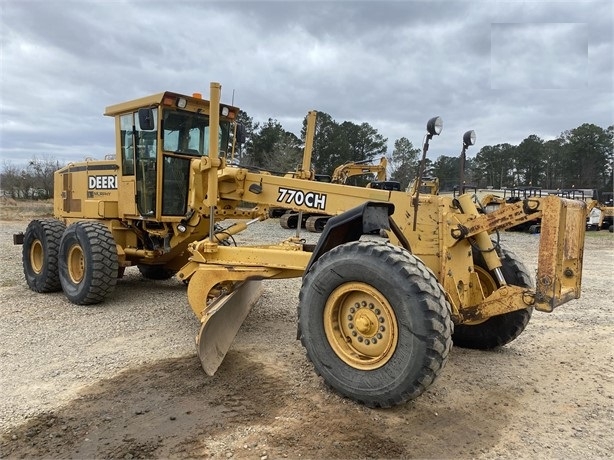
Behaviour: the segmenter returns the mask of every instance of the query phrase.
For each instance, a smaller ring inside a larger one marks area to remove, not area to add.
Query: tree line
[[[317,174],[330,175],[338,165],[352,161],[374,160],[386,155],[388,141],[368,123],[357,124],[349,121],[337,122],[328,113],[318,112],[316,122],[311,165]],[[307,116],[303,122],[303,126],[299,137],[283,128],[282,124],[275,119],[270,119],[263,123],[255,122],[245,112],[241,112],[238,118],[245,129],[246,141],[241,147],[239,153],[239,163],[248,166],[264,167],[276,172],[286,172],[294,170],[302,163],[302,154],[306,136],[307,124]]]
[[[2,195],[17,199],[48,199],[53,197],[53,173],[62,166],[59,161],[55,160],[50,156],[42,158],[34,157],[29,161],[25,167],[19,167],[4,159],[2,169],[0,172],[0,188]]]
[[[533,134],[524,139],[519,145],[502,144],[482,147],[473,160],[470,169],[471,179],[479,186],[491,185],[497,188],[531,185],[547,189],[582,188],[608,191],[612,190],[614,151],[614,126],[603,128],[593,124],[586,123],[576,128],[562,132],[556,139],[546,141]]]
[[[517,145],[507,143],[483,146],[475,156],[465,161],[465,183],[480,188],[492,187],[498,189],[529,185],[546,189],[581,188],[611,191],[613,187],[614,137],[614,126],[603,128],[593,124],[586,123],[576,128],[562,132],[557,139],[545,141],[535,134],[530,135]],[[312,166],[317,174],[331,175],[336,166],[353,161],[378,161],[383,155],[388,159],[389,179],[399,181],[403,191],[417,175],[421,156],[421,146],[416,146],[404,136],[394,141],[392,152],[387,151],[388,140],[367,122],[336,121],[328,113],[318,112],[312,154]],[[270,118],[265,122],[256,122],[243,110],[238,118],[245,135],[245,142],[238,146],[234,161],[242,165],[263,168],[280,173],[296,170],[302,162],[302,154],[306,134],[307,116],[304,120],[300,137],[286,130],[278,120]],[[0,187],[4,194],[17,198],[53,198],[53,172],[63,165],[51,157],[39,158],[34,157],[24,168],[14,166],[5,160],[0,175]],[[439,178],[441,190],[450,190],[459,185],[460,159],[458,154],[454,156],[440,156],[434,161],[426,159],[426,175]]]
[[[556,139],[547,141],[532,133],[517,146],[507,143],[483,146],[475,156],[465,160],[464,182],[479,188],[509,188],[529,185],[546,189],[582,188],[608,191],[612,190],[614,151],[614,126],[603,128],[594,124],[585,123],[573,129],[562,132]],[[337,122],[328,113],[318,112],[311,165],[317,173],[330,175],[335,167],[346,162],[368,160],[376,161],[382,156],[386,156],[389,166],[389,179],[399,181],[404,190],[416,176],[421,158],[421,146],[416,146],[404,136],[394,141],[392,152],[387,152],[387,139],[368,123],[357,124],[349,121]],[[293,170],[300,163],[306,132],[306,117],[304,121],[300,138],[285,130],[277,120],[271,119],[264,123],[256,123],[243,111],[240,118],[247,131],[247,142],[242,146],[241,161],[245,165],[266,166],[274,170],[285,171]],[[460,183],[460,157],[443,155],[434,160],[426,159],[426,175],[439,178],[441,190],[451,190]]]

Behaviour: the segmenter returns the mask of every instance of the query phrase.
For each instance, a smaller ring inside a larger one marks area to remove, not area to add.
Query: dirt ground
[[[587,233],[582,298],[562,306],[551,314],[536,312],[525,332],[512,343],[489,353],[455,348],[438,380],[420,398],[393,409],[370,409],[333,394],[315,374],[296,338],[296,310],[300,280],[269,281],[216,375],[210,378],[203,373],[192,342],[199,327],[188,306],[183,286],[174,280],[157,284],[129,271],[103,306],[91,308],[70,306],[59,294],[39,295],[27,290],[21,271],[21,248],[8,242],[12,233],[26,228],[27,220],[0,222],[3,275],[0,306],[3,406],[0,442],[0,458],[251,458],[255,459],[296,458],[611,458],[614,447],[614,328],[613,301],[614,235],[606,231]],[[504,233],[501,240],[533,271],[536,267],[538,235]],[[267,234],[275,234],[279,225],[269,219]]]

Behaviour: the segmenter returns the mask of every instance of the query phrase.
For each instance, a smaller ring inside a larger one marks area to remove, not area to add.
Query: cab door
[[[117,129],[118,135],[116,151],[119,152],[121,170],[119,175],[118,194],[118,211],[120,216],[133,216],[137,215],[136,204],[136,190],[135,179],[134,138],[133,133],[134,129],[134,114],[130,113],[118,117],[118,125]]]
[[[190,162],[189,158],[166,154],[163,158],[162,191],[162,216],[185,216],[187,212],[188,191],[189,185]]]
[[[189,186],[190,164],[192,159],[201,157],[205,151],[205,132],[208,128],[208,116],[188,112],[165,110],[163,114],[163,130],[162,143],[163,141],[161,216],[186,216]]]

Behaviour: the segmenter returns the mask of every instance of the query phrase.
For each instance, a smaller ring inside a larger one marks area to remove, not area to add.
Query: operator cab
[[[197,94],[189,96],[166,92],[106,108],[105,115],[115,116],[118,133],[117,149],[121,172],[122,189],[132,189],[135,205],[129,214],[160,221],[173,221],[187,214],[190,164],[192,160],[209,155],[209,101],[203,99]],[[220,108],[219,146],[220,156],[224,156],[231,142],[231,128],[240,109],[222,104]]]

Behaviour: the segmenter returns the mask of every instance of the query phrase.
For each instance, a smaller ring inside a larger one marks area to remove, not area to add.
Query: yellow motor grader
[[[389,407],[419,396],[434,380],[445,364],[452,344],[485,350],[506,344],[522,334],[534,309],[547,312],[580,295],[585,225],[585,203],[554,196],[527,199],[488,214],[478,212],[470,194],[450,197],[420,193],[423,166],[414,185],[405,192],[326,183],[313,180],[310,162],[316,113],[310,111],[303,163],[296,178],[280,177],[261,170],[232,166],[227,161],[238,108],[220,103],[221,85],[210,84],[210,99],[167,92],[108,107],[105,114],[115,118],[116,159],[69,164],[55,173],[55,219],[34,219],[14,242],[23,244],[24,273],[30,289],[41,293],[62,289],[71,302],[87,305],[101,302],[115,285],[124,268],[136,265],[145,277],[161,279],[174,275],[188,283],[187,295],[190,306],[202,324],[197,339],[197,353],[207,374],[214,374],[261,290],[261,280],[302,276],[302,286],[298,298],[298,336],[317,373],[338,393],[372,407]],[[266,245],[232,246],[233,235],[267,218],[269,205],[332,214],[316,245],[307,245],[299,236]],[[516,257],[492,238],[497,232],[536,217],[543,219],[535,287],[530,273]],[[443,130],[440,117],[429,120],[423,144],[423,164],[430,140]],[[474,141],[463,143],[463,152]]]

